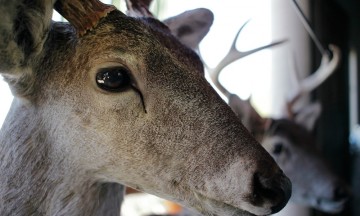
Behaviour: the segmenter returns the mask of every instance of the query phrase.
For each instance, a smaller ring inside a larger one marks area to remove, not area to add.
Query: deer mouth
[[[315,200],[315,208],[317,208],[322,211],[324,211],[330,213],[338,213],[342,211],[344,209],[348,199],[336,200],[324,198],[319,198]]]
[[[313,195],[308,194],[303,196],[303,200],[302,203],[306,204],[306,203],[314,208],[324,212],[331,213],[339,213],[344,210],[346,204],[348,200],[348,198],[346,197],[338,199],[334,199],[325,197],[318,197],[314,195]]]
[[[242,210],[231,205],[218,201],[212,199],[204,198],[206,204],[210,205],[213,212],[206,211],[198,209],[197,210],[203,214],[206,215],[210,215],[215,216],[219,215],[226,216],[256,216],[256,215],[251,213],[244,210]]]
[[[265,215],[269,215],[271,212],[271,210],[266,211],[266,210],[261,213],[257,214],[254,214],[247,211],[234,206],[225,202],[220,201],[210,198],[198,193],[195,193],[195,197],[203,203],[199,208],[196,208],[199,212],[205,215],[218,216],[218,215],[225,216],[252,216]],[[210,211],[208,210],[211,209]]]

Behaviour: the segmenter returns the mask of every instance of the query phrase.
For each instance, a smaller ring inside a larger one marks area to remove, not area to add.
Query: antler
[[[302,96],[307,93],[309,93],[324,82],[336,69],[340,62],[341,50],[335,45],[330,44],[329,49],[325,49],[320,42],[318,38],[312,28],[309,21],[306,18],[300,7],[295,0],[292,0],[293,4],[298,15],[302,23],[314,42],[316,46],[322,55],[322,58],[320,66],[314,73],[302,81],[298,81],[298,88],[296,92],[289,96],[286,106],[287,111],[290,118],[294,118],[294,113],[293,108],[297,100]]]
[[[153,0],[126,0],[127,10],[128,8],[127,14],[134,17],[153,17],[153,15],[149,10],[150,5],[152,1]]]
[[[293,4],[293,5],[298,16],[304,27],[312,39],[321,54],[325,54],[327,51],[323,46],[312,28],[310,23],[306,17],[304,13],[299,5],[296,0],[292,0]]]
[[[107,15],[107,14],[116,9],[116,7],[112,5],[108,5],[104,4],[98,0],[57,0],[54,6],[55,10],[61,14],[65,18],[74,26],[77,31],[78,35],[81,36],[85,34],[89,30],[93,29],[98,24],[99,20]]]
[[[221,71],[228,65],[237,60],[264,49],[272,47],[283,43],[288,40],[283,40],[279,41],[263,46],[250,50],[244,52],[237,50],[236,45],[237,40],[241,32],[246,25],[249,21],[246,21],[241,27],[237,33],[234,39],[231,47],[228,53],[227,54],[219,63],[215,68],[208,68],[208,70],[210,77],[212,81],[219,90],[228,98],[229,98],[231,94],[219,81],[219,76]]]
[[[303,80],[298,82],[298,88],[296,92],[289,96],[287,104],[287,110],[290,117],[294,115],[293,111],[293,107],[296,102],[299,98],[305,94],[309,93],[323,83],[336,69],[339,64],[340,60],[341,53],[340,49],[336,46],[331,44],[329,48],[332,54],[332,58],[330,61],[330,54],[324,53],[326,54],[323,54],[320,66],[314,73]]]
[[[267,118],[262,118],[259,114],[250,103],[250,100],[243,100],[235,94],[232,94],[220,83],[219,78],[220,72],[228,65],[237,60],[259,51],[268,48],[284,43],[287,40],[282,40],[250,50],[244,52],[240,51],[236,48],[236,43],[239,36],[241,32],[246,25],[250,21],[246,21],[241,27],[237,33],[232,43],[231,47],[229,51],[226,55],[219,63],[215,68],[209,68],[203,60],[205,67],[207,67],[210,77],[212,81],[215,85],[228,99],[228,104],[243,123],[246,128],[255,136],[258,141],[261,141],[269,121]],[[199,53],[199,54],[201,58],[201,54]]]

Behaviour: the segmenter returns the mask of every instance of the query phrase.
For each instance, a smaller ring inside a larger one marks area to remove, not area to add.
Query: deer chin
[[[205,215],[209,215],[214,216],[218,215],[225,216],[250,216],[263,215],[267,215],[271,213],[271,210],[267,211],[262,210],[258,211],[255,211],[259,208],[253,208],[252,210],[257,212],[249,212],[245,210],[238,208],[234,206],[218,200],[212,199],[198,193],[195,193],[194,196],[195,197],[203,203],[201,206],[197,206],[196,210],[201,213]]]
[[[192,210],[203,215],[210,216],[258,216],[269,215],[278,211],[270,208],[265,208],[257,207],[248,203],[244,203],[240,206],[235,206],[226,202],[226,201],[216,199],[202,194],[193,190],[186,190],[187,194],[191,194],[190,198],[181,200],[167,195],[153,192],[154,195],[168,199],[183,205]],[[198,216],[199,214],[193,214]]]
[[[215,212],[215,214],[207,211],[202,211],[198,209],[197,210],[205,215],[212,215],[231,216],[258,216],[269,215],[278,212],[279,210],[272,209],[270,208],[268,209],[254,206],[249,203],[245,203],[240,207],[236,207],[232,205],[225,202],[220,201],[208,198],[205,198],[201,201],[205,203],[207,208],[209,209],[213,209],[213,212]]]

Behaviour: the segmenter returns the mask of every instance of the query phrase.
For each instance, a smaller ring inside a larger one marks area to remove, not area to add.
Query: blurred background
[[[220,81],[229,91],[237,95],[244,100],[248,99],[261,116],[275,118],[284,117],[284,105],[288,96],[297,87],[293,76],[304,78],[316,71],[320,64],[322,56],[307,32],[296,13],[291,0],[184,0],[180,1],[172,0],[154,0],[151,11],[161,20],[195,8],[209,8],[214,14],[214,22],[209,32],[200,45],[199,49],[205,63],[211,68],[215,67],[227,53],[237,32],[246,21],[251,20],[244,28],[237,40],[236,46],[238,50],[244,51],[253,49],[278,40],[288,39],[285,43],[272,48],[260,51],[239,60],[226,67],[221,74]],[[358,95],[359,73],[358,69],[360,45],[360,2],[356,0],[297,0],[298,3],[309,20],[321,44],[326,48],[331,44],[335,44],[341,49],[341,61],[336,70],[325,82],[305,97],[301,98],[298,106],[306,106],[310,101],[318,100],[322,106],[322,113],[315,126],[314,134],[316,138],[316,148],[321,151],[334,173],[350,186],[352,195],[345,208],[340,213],[330,214],[323,211],[316,210],[308,206],[291,202],[279,215],[290,215],[313,216],[336,215],[356,216],[360,215],[360,155],[359,150],[360,140]],[[127,195],[123,210],[123,215],[128,216],[184,213],[182,208],[171,203],[147,194],[136,193]],[[0,127],[11,104],[12,97],[6,83],[0,80]],[[121,11],[126,12],[126,7],[122,0],[104,0],[104,2],[116,5]],[[63,21],[59,14],[54,14],[53,20]]]

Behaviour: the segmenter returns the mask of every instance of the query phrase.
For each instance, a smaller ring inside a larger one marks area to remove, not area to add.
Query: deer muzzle
[[[281,210],[286,205],[290,198],[291,194],[291,188],[292,186],[290,181],[279,168],[275,173],[267,171],[272,169],[269,163],[269,170],[264,169],[255,171],[249,175],[244,172],[245,171],[243,167],[244,163],[238,162],[231,165],[229,169],[220,175],[208,181],[205,185],[207,191],[208,191],[207,195],[212,199],[218,200],[223,202],[227,205],[233,207],[236,213],[235,209],[242,209],[254,215],[267,215],[275,213]],[[220,191],[227,191],[227,193],[216,193]],[[237,215],[242,215],[245,213],[234,214]]]

